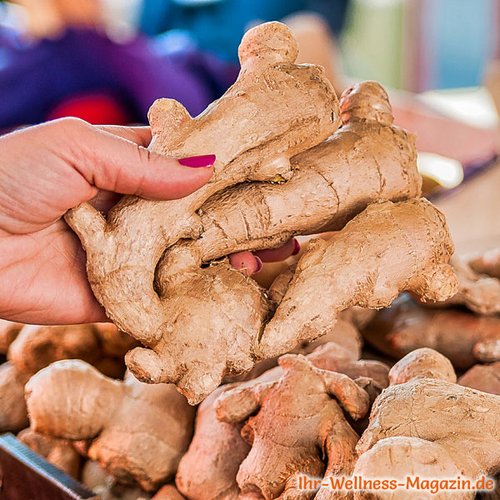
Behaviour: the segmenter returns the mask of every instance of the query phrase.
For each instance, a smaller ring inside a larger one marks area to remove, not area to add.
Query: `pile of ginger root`
[[[500,280],[498,276],[498,269],[500,252],[497,248],[486,252],[453,260],[459,280],[459,292],[448,301],[429,307],[420,304],[407,294],[400,296],[392,306],[377,313],[362,329],[362,333],[367,343],[379,352],[393,360],[397,360],[419,348],[433,348],[448,358],[459,375],[458,383],[472,388],[495,394],[500,396]]]
[[[355,84],[338,97],[319,66],[296,64],[297,46],[287,26],[268,22],[246,32],[239,50],[241,71],[236,83],[201,115],[192,119],[180,103],[166,98],[153,103],[149,116],[152,133],[151,152],[180,157],[215,152],[214,176],[206,186],[184,199],[158,202],[127,195],[105,215],[86,202],[68,212],[64,218],[80,239],[87,256],[87,273],[93,292],[114,324],[128,338],[125,378],[100,368],[95,353],[58,356],[21,379],[31,429],[19,437],[56,463],[56,451],[65,446],[87,461],[75,474],[104,498],[138,498],[212,500],[396,498],[432,498],[421,492],[333,491],[330,479],[358,474],[370,477],[411,474],[493,476],[500,471],[499,398],[494,381],[498,368],[498,274],[491,255],[461,263],[451,260],[454,248],[443,213],[422,196],[414,136],[394,125],[391,107],[383,86],[371,81]],[[457,312],[481,321],[480,335],[453,333],[465,343],[444,348],[436,337],[415,332],[413,345],[388,341],[393,329],[382,324],[383,316],[401,310],[427,317]],[[233,253],[273,249],[298,236],[313,236],[292,263],[267,288],[230,265]],[[488,382],[471,382],[470,368],[488,369]],[[454,498],[474,498],[470,491]]]

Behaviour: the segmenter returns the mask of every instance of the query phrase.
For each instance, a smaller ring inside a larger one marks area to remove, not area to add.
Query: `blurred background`
[[[420,167],[425,177],[427,192],[450,190],[488,170],[498,172],[497,161],[499,148],[498,111],[500,104],[500,0],[77,0],[17,0],[12,2],[0,1],[0,133],[64,116],[76,116],[95,124],[109,123],[118,124],[147,123],[147,109],[157,97],[172,97],[182,102],[193,116],[222,94],[235,79],[238,72],[237,47],[245,30],[263,21],[280,20],[291,26],[299,43],[299,61],[321,64],[339,94],[353,81],[371,79],[379,80],[389,91],[397,124],[416,133]],[[496,190],[500,176],[484,178],[492,193],[480,192],[480,200],[465,196],[456,217],[463,227],[464,205],[471,212],[483,203],[495,218],[495,237],[500,240],[500,230],[496,215],[500,207]],[[491,218],[482,216],[463,234],[464,246],[482,239],[478,226],[485,225],[491,235]]]

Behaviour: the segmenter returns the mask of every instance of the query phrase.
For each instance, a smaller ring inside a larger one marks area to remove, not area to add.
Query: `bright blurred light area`
[[[459,161],[455,160],[435,154],[426,152],[420,152],[418,155],[418,168],[421,175],[425,178],[433,180],[438,185],[446,189],[451,189],[460,185],[464,178],[464,171],[462,165]]]

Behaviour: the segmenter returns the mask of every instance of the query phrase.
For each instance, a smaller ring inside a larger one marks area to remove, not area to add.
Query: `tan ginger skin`
[[[65,359],[77,358],[91,363],[108,376],[122,377],[124,373],[123,357],[127,351],[137,345],[137,341],[121,332],[113,324],[98,323],[94,324],[65,326],[48,326],[24,325],[10,346],[7,355],[8,361],[0,369],[0,426],[0,432],[16,432],[28,426],[28,419],[24,394],[24,386],[31,376],[54,361]]]
[[[145,491],[153,491],[161,484],[174,476],[179,460],[188,447],[193,428],[194,410],[172,385],[163,384],[151,385],[141,383],[129,376],[124,382],[107,378],[90,365],[78,360],[66,360],[54,363],[33,376],[26,386],[26,398],[32,430],[63,439],[78,440],[93,439],[87,454],[107,471],[123,482],[136,481]]]
[[[322,457],[327,456],[326,475],[350,473],[354,460],[354,450],[358,437],[347,421],[343,410],[356,420],[362,418],[369,410],[369,394],[347,376],[339,373],[318,369],[302,355],[285,355],[278,360],[283,372],[278,380],[243,385],[225,393],[218,399],[216,413],[219,420],[234,424],[245,422],[242,433],[245,439],[251,443],[251,450],[240,466],[237,475],[237,482],[242,494],[254,494],[256,498],[273,499],[283,495],[299,494],[297,479],[299,474],[307,474],[317,478],[326,472]],[[307,425],[303,424],[307,417]]]
[[[254,343],[270,308],[261,291],[235,272],[226,261],[202,270],[201,263],[240,250],[276,246],[294,234],[341,228],[346,221],[374,201],[411,198],[419,195],[421,182],[417,170],[413,138],[392,124],[392,115],[387,95],[381,86],[374,82],[366,82],[349,89],[340,100],[344,126],[327,141],[292,159],[293,176],[286,184],[250,184],[235,187],[213,197],[201,208],[201,218],[204,230],[198,240],[175,246],[166,252],[158,272],[157,286],[168,298],[164,303],[170,313],[170,336],[164,336],[154,348],[155,353],[140,348],[127,356],[127,365],[142,380],[175,382],[193,403],[200,399],[192,393],[208,394],[230,370],[248,371],[255,363]],[[188,337],[192,337],[192,348],[188,354],[172,347],[177,336],[183,345]],[[240,356],[227,359],[226,351],[233,350],[236,342]],[[241,296],[247,295],[245,314],[242,319]],[[211,327],[206,329],[199,327],[202,315]],[[199,363],[211,351],[211,365]],[[314,186],[314,193],[307,195],[304,186]],[[386,161],[381,165],[378,159],[384,149]],[[186,360],[194,369],[185,373]],[[221,296],[225,297],[225,306],[221,307]],[[214,337],[220,339],[217,344],[212,341]],[[364,182],[349,182],[354,178]],[[207,383],[199,383],[204,376]]]
[[[27,381],[26,376],[18,371],[12,364],[8,362],[0,365],[0,433],[7,432],[16,432],[28,426],[29,424],[26,406],[24,398],[24,386]]]
[[[219,388],[200,404],[198,409],[194,436],[188,450],[181,460],[176,477],[176,483],[181,493],[192,500],[231,500],[238,497],[240,491],[235,479],[240,465],[248,454],[251,446],[240,436],[241,424],[226,423],[216,418],[216,405],[219,398],[236,387],[240,390],[275,381],[283,374],[281,367],[277,367],[264,373],[256,379],[238,384],[229,384]],[[324,369],[346,373],[352,378],[367,377],[375,381],[379,391],[388,385],[388,367],[382,363],[371,361],[359,360],[361,347],[357,330],[346,325],[340,329],[341,321],[334,328],[336,335],[331,342],[319,347],[306,357],[316,366]]]
[[[239,490],[236,479],[239,466],[249,452],[250,446],[240,437],[241,424],[233,424],[219,421],[215,413],[215,404],[220,396],[235,386],[235,384],[228,384],[217,389],[200,404],[197,413],[194,435],[188,450],[181,459],[176,476],[176,484],[180,492],[192,500],[232,500],[238,498]]]
[[[396,203],[388,202],[372,205],[356,217],[328,241],[311,242],[308,249],[298,262],[297,269],[283,300],[258,341],[266,309],[257,314],[248,293],[244,293],[245,278],[227,266],[227,275],[216,265],[189,275],[179,270],[184,268],[183,254],[174,249],[178,262],[169,259],[168,268],[172,274],[170,303],[172,316],[171,335],[162,339],[153,350],[138,348],[127,355],[127,364],[142,375],[138,378],[156,382],[165,381],[175,382],[191,403],[198,402],[215,388],[233,366],[228,362],[238,360],[237,366],[241,371],[250,369],[257,359],[274,357],[291,350],[299,343],[312,340],[328,332],[341,311],[355,305],[374,308],[386,307],[404,290],[412,290],[424,300],[442,300],[453,296],[457,288],[456,279],[448,261],[453,249],[444,218],[440,212],[424,199]],[[246,333],[234,337],[228,335],[228,318],[232,313],[236,328],[246,327]],[[185,350],[187,338],[193,348]],[[265,297],[258,292],[258,298],[262,303]],[[250,314],[255,314],[251,322],[247,320]],[[194,308],[192,298],[199,303]],[[207,330],[201,328],[200,324],[206,325]],[[413,238],[406,237],[409,231]],[[323,300],[317,300],[319,293]]]
[[[56,327],[25,325],[10,346],[8,352],[8,361],[0,369],[0,385],[2,397],[0,399],[0,432],[10,431],[15,433],[28,425],[28,419],[24,395],[24,386],[31,376],[44,367],[55,361],[70,358],[79,358],[89,362],[96,362],[99,356],[100,346],[96,331],[97,327],[90,325],[60,326]]]
[[[402,479],[408,475],[418,475],[422,478],[455,478],[459,476],[473,478],[482,474],[492,476],[497,473],[500,462],[500,428],[497,421],[500,411],[500,397],[457,385],[451,364],[445,357],[433,350],[424,348],[415,351],[401,360],[391,369],[390,376],[393,385],[384,390],[375,402],[370,415],[370,425],[363,434],[357,446],[360,457],[355,466],[354,473],[367,479],[385,477]],[[378,492],[376,497],[357,492],[354,498],[415,499],[415,491],[399,490],[395,492]],[[455,492],[453,499],[473,499],[473,492]],[[439,493],[435,498],[451,498],[443,493]],[[428,495],[421,498],[432,498]]]
[[[377,315],[362,331],[363,336],[367,342],[383,353],[396,359],[401,358],[415,349],[426,347],[434,349],[448,358],[457,369],[464,370],[469,368],[478,362],[492,362],[500,360],[500,318],[493,316],[481,316],[462,310],[452,308],[446,309],[439,309],[422,307],[406,296],[399,298],[390,308],[380,311]]]
[[[454,258],[453,263],[459,282],[459,288],[457,294],[444,303],[443,306],[454,304],[463,305],[475,313],[490,315],[500,313],[500,282],[499,278],[477,273],[464,259]]]
[[[326,333],[340,312],[352,306],[359,306],[376,309],[389,306],[402,291],[411,291],[425,301],[437,301],[444,300],[454,295],[457,289],[457,280],[448,262],[454,248],[443,215],[424,198],[397,203],[388,202],[371,205],[327,241],[320,239],[310,242],[307,250],[299,261],[294,276],[282,301],[273,317],[266,327],[259,344],[259,354],[263,357],[275,356],[292,348],[300,341],[311,340]]]
[[[372,201],[419,196],[421,182],[416,168],[414,138],[392,125],[392,114],[385,91],[372,81],[355,87],[344,95],[342,131],[318,148],[310,149],[335,131],[339,123],[337,98],[316,67],[293,65],[296,50],[289,30],[279,23],[264,24],[248,32],[241,45],[242,73],[235,86],[194,121],[172,101],[160,101],[151,111],[154,151],[181,157],[213,150],[217,155],[214,179],[203,189],[181,201],[157,202],[127,197],[104,218],[87,204],[68,213],[67,220],[82,240],[87,252],[89,280],[97,297],[116,324],[146,346],[127,355],[127,365],[139,379],[149,382],[174,382],[193,404],[201,400],[218,386],[224,376],[250,370],[256,360],[255,343],[272,308],[262,289],[222,261],[202,270],[201,264],[242,249],[274,247],[293,234],[314,232],[323,228],[338,228]],[[363,183],[353,182],[352,176],[363,178]],[[378,158],[383,153],[384,163]]]
[[[188,450],[180,462],[176,477],[176,483],[181,493],[191,500],[231,500],[238,497],[239,493],[236,477],[240,465],[250,450],[250,445],[240,436],[241,424],[231,424],[217,420],[216,414],[216,403],[220,396],[235,387],[242,388],[248,385],[276,380],[282,373],[280,366],[264,372],[257,378],[241,384],[227,384],[218,388],[200,404],[198,408],[194,435]],[[358,331],[349,322],[339,321],[328,335],[323,337],[332,340],[328,345],[328,352],[309,354],[315,358],[314,364],[328,361],[330,367],[341,365],[352,370],[364,362],[358,361],[361,351],[361,344]],[[371,373],[384,387],[388,385],[388,367],[374,366]],[[310,352],[307,347],[302,352]]]
[[[21,442],[40,455],[44,457],[53,465],[78,480],[80,471],[81,457],[73,446],[71,442],[51,437],[37,433],[28,428],[20,432],[17,437]]]
[[[289,178],[291,174],[290,158],[327,138],[339,125],[338,102],[333,89],[320,67],[294,64],[298,50],[290,30],[282,24],[274,22],[260,25],[246,33],[239,48],[241,71],[237,81],[222,97],[196,118],[191,118],[181,104],[171,99],[162,99],[155,102],[149,114],[153,137],[150,149],[155,152],[179,158],[200,154],[215,153],[214,175],[208,184],[186,198],[172,201],[153,201],[127,196],[110,211],[106,219],[86,203],[67,213],[66,220],[79,236],[87,253],[89,279],[96,297],[104,306],[109,317],[123,330],[147,345],[155,346],[161,338],[169,335],[170,311],[165,311],[164,298],[157,295],[154,286],[155,269],[164,251],[180,239],[198,237],[203,228],[198,211],[206,200],[216,193],[238,183],[253,181],[269,181]]]
[[[347,363],[342,368],[346,368],[351,361],[358,361],[361,354],[362,341],[360,333],[352,321],[350,311],[348,315],[341,314],[339,319],[332,327],[328,333],[312,342],[305,342],[300,344],[288,353],[306,355],[310,354],[324,344],[329,344],[329,350],[335,346],[335,359],[338,359],[340,363]],[[251,371],[235,377],[228,377],[223,381],[227,383],[234,382],[240,382],[254,379],[268,370],[278,365],[278,358],[269,358],[255,364],[254,368]],[[269,292],[269,296],[274,300],[277,296],[273,285]],[[280,275],[279,279],[284,275]]]
[[[194,247],[201,262],[206,262],[237,251],[276,247],[296,234],[315,234],[322,231],[341,229],[351,218],[372,203],[389,200],[396,201],[420,196],[421,182],[416,165],[416,151],[413,136],[393,125],[393,115],[387,94],[380,84],[369,81],[355,85],[342,94],[340,104],[343,126],[325,141],[291,159],[292,176],[285,184],[251,183],[228,189],[212,197],[201,209],[202,235],[189,246]]]

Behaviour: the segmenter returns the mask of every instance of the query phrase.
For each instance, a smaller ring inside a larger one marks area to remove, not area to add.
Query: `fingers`
[[[159,155],[149,151],[143,145],[149,141],[149,132],[141,128],[111,127],[97,128],[79,120],[64,120],[66,137],[74,142],[73,147],[68,148],[66,160],[92,185],[99,189],[125,194],[131,194],[147,198],[164,200],[181,198],[194,192],[208,182],[212,176],[215,154],[179,160]]]
[[[289,240],[289,241],[279,248],[256,251],[255,254],[262,262],[276,262],[284,260],[293,255],[297,255],[300,250],[300,245],[298,241],[294,238]]]
[[[263,264],[260,258],[255,256],[250,252],[246,251],[233,254],[229,256],[229,261],[232,266],[236,269],[240,271],[245,275],[250,276],[259,272],[262,268]]]
[[[263,262],[276,262],[284,260],[291,256],[299,253],[300,249],[300,243],[294,238],[292,238],[280,248],[263,250],[252,253],[248,251],[236,253],[229,256],[229,260],[232,266],[249,276],[259,273],[262,270]]]
[[[133,126],[129,127],[110,125],[105,125],[103,126],[96,126],[95,128],[130,141],[141,146],[146,147],[150,144],[152,138],[151,131],[149,126]]]

